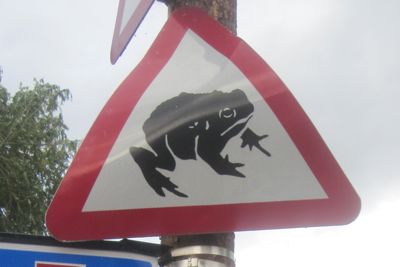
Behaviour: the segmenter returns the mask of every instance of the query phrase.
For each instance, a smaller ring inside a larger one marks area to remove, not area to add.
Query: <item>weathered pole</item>
[[[196,7],[202,9],[219,22],[226,28],[236,35],[237,27],[237,0],[159,0],[160,2],[164,2],[168,7],[168,12],[170,13],[178,9],[186,7]],[[161,237],[161,243],[175,249],[180,248],[201,246],[216,247],[225,249],[233,254],[234,250],[234,233],[220,233],[216,234],[189,235],[183,236],[165,236]],[[222,257],[214,255],[215,259],[230,267],[234,266],[234,262],[226,257]],[[210,266],[216,266],[211,264],[210,264]]]
[[[163,2],[168,6],[169,13],[181,8],[186,7],[196,7],[201,9],[208,13],[212,17],[222,24],[222,25],[236,35],[237,25],[237,0],[157,0]]]

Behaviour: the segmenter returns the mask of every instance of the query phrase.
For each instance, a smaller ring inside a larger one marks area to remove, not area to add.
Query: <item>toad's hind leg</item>
[[[155,155],[151,152],[143,148],[137,147],[130,147],[129,151],[131,155],[140,168],[143,174],[146,181],[153,189],[158,195],[165,197],[165,192],[164,194],[163,188],[180,197],[188,197],[187,195],[177,190],[178,186],[171,182],[170,178],[166,177],[162,174],[156,169],[164,166],[160,166],[160,159]]]

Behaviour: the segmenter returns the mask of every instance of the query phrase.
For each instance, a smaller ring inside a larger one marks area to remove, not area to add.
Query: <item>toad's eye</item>
[[[231,118],[235,118],[236,116],[236,111],[235,109],[225,108],[219,111],[219,116],[220,118],[224,118],[228,119]]]

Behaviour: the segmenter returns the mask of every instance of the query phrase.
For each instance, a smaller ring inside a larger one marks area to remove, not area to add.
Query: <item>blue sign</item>
[[[158,267],[159,245],[128,240],[116,241],[72,242],[68,243],[60,242],[49,237],[32,236],[0,233],[0,267]]]
[[[0,266],[5,267],[68,267],[134,267],[152,267],[152,263],[141,260],[118,258],[106,256],[79,255],[75,254],[56,253],[22,250],[6,249],[0,248]]]

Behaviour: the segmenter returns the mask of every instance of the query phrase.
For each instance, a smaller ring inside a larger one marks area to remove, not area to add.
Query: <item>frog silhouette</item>
[[[177,185],[172,182],[170,178],[165,176],[156,169],[158,168],[171,171],[175,170],[176,164],[174,156],[184,160],[202,158],[217,174],[241,177],[246,177],[236,169],[245,165],[241,163],[233,163],[229,161],[229,156],[222,157],[221,152],[231,138],[242,132],[253,115],[254,107],[242,90],[236,89],[228,93],[217,91],[201,94],[184,93],[163,102],[157,106],[143,125],[143,129],[146,141],[155,153],[140,147],[130,147],[129,151],[135,161],[140,168],[146,181],[159,196],[166,196],[163,188],[180,197],[187,197],[189,196],[179,191]],[[269,152],[260,146],[259,141],[267,137],[267,135],[259,136],[247,127],[241,136],[243,141],[241,147],[249,146],[250,151],[254,146],[267,156],[271,156]]]

